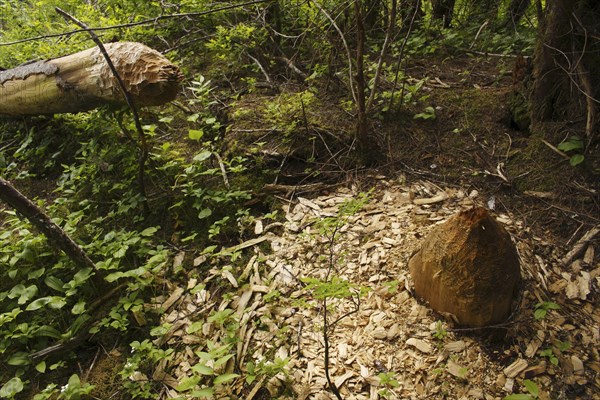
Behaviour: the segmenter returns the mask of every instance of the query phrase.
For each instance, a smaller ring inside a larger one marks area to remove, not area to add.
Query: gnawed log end
[[[516,249],[507,231],[483,208],[478,207],[456,214],[443,224],[435,228],[425,239],[421,249],[409,260],[409,267],[417,295],[427,301],[431,307],[436,311],[453,315],[461,325],[481,327],[497,324],[506,320],[510,315],[520,280],[520,263]]]
[[[123,106],[127,104],[118,82],[101,52],[99,48],[95,47],[78,53],[55,59],[40,61],[5,71],[0,74],[0,114],[15,116],[62,113],[73,113],[87,111],[105,104]],[[118,42],[105,45],[106,51],[134,102],[138,106],[154,106],[164,104],[174,99],[179,91],[183,77],[179,69],[160,53],[140,43],[130,42]]]

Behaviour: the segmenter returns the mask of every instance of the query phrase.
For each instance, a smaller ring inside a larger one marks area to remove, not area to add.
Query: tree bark
[[[356,133],[359,146],[359,150],[365,164],[373,164],[373,157],[372,140],[369,139],[368,130],[366,108],[366,82],[364,74],[364,49],[366,38],[361,2],[358,0],[354,0],[357,33],[356,52],[356,64],[357,70],[356,74],[357,90],[357,129]]]
[[[89,268],[95,273],[92,278],[96,286],[101,288],[106,286],[100,271],[96,267],[94,263],[80,246],[69,237],[66,232],[57,225],[51,219],[46,213],[20,192],[9,182],[0,177],[0,199],[13,208],[25,217],[51,241],[57,245],[76,264],[81,268]]]
[[[600,66],[600,43],[591,36],[600,29],[600,3],[586,1],[556,0],[547,4],[547,13],[541,26],[534,62],[534,85],[531,102],[533,122],[558,121],[573,121],[581,118],[586,121],[585,131],[590,142],[597,129],[598,98],[600,100],[600,77],[590,71],[597,71]]]
[[[453,13],[455,4],[455,0],[432,0],[432,18],[438,20],[442,21],[444,29],[450,27],[452,20]]]
[[[105,104],[126,105],[118,83],[99,49],[95,47],[84,51],[55,59],[34,62],[0,72],[0,114],[14,116],[80,112],[89,110]],[[127,42],[105,44],[108,54],[125,84],[127,90],[133,97],[135,104],[142,106],[161,105],[176,98],[182,76],[178,68],[158,52],[140,43]]]

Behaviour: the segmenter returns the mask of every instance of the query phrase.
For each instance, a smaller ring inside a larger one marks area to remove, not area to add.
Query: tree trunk
[[[595,73],[600,67],[600,42],[589,36],[600,29],[600,3],[583,0],[576,1],[568,0],[557,0],[548,3],[547,14],[541,28],[534,63],[534,86],[532,96],[532,122],[557,121],[572,121],[580,119],[586,120],[585,131],[590,142],[597,128],[598,100],[600,96],[600,77]]]
[[[525,14],[527,10],[531,3],[531,0],[511,0],[511,1],[508,7],[507,14],[507,20],[505,25],[508,27],[516,27]]]
[[[438,20],[442,21],[444,29],[450,27],[452,20],[453,13],[455,4],[455,0],[432,0],[432,18]]]
[[[62,113],[72,113],[90,110],[104,104],[127,105],[118,83],[99,49],[95,47],[78,53],[55,59],[40,61],[20,66],[13,69],[0,72],[0,114],[14,116]],[[107,51],[126,87],[137,105],[144,106],[161,105],[176,98],[182,76],[178,68],[158,52],[140,43],[122,42],[120,43],[109,43],[105,45]]]

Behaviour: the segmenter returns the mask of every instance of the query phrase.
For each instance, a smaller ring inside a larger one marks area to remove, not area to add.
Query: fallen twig
[[[581,254],[585,249],[587,245],[600,231],[600,225],[597,225],[591,229],[582,236],[581,238],[565,256],[561,261],[562,264],[566,266],[575,258]]]

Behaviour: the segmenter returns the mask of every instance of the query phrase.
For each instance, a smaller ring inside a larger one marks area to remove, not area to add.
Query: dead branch
[[[73,262],[81,268],[89,268],[95,273],[92,277],[94,284],[100,288],[105,286],[102,271],[98,270],[95,264],[81,247],[41,209],[19,191],[9,182],[0,177],[0,199],[24,216],[52,242],[56,244]]]

